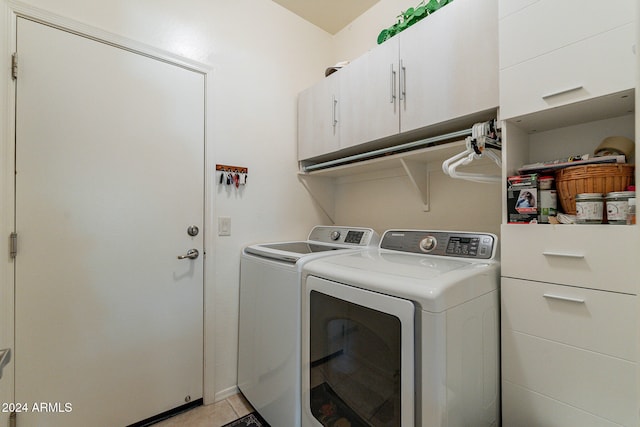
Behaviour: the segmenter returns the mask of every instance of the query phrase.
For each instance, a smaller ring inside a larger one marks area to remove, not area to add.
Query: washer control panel
[[[310,241],[324,243],[334,243],[358,246],[374,246],[378,244],[379,238],[378,234],[373,230],[369,228],[330,226],[315,226],[309,235],[308,240]]]
[[[494,257],[497,243],[497,237],[489,233],[413,230],[388,230],[384,234],[379,248],[385,249],[423,254],[480,259],[490,259]]]

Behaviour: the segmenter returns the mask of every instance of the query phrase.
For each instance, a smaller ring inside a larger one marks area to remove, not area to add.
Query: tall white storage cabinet
[[[637,264],[640,257],[640,235],[637,225],[510,225],[504,208],[502,224],[502,425],[507,427],[592,426],[638,426],[638,323],[639,317]],[[591,152],[604,137],[620,134],[638,141],[635,116],[636,56],[636,0],[622,0],[604,5],[597,1],[499,0],[500,117],[503,121],[503,177],[515,175],[522,164]]]

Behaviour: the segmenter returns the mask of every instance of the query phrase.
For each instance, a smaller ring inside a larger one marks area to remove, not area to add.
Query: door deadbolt
[[[188,227],[187,232],[189,236],[197,236],[199,232],[199,228],[197,226],[193,225]]]

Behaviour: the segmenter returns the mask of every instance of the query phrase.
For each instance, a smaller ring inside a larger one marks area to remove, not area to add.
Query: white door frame
[[[204,240],[206,256],[204,262],[204,370],[203,387],[205,404],[212,403],[215,397],[213,336],[214,332],[214,301],[213,297],[214,261],[213,244],[215,231],[213,220],[215,165],[210,132],[212,119],[206,114],[211,89],[210,78],[213,72],[211,67],[144,44],[31,6],[15,0],[0,0],[0,21],[6,30],[0,33],[0,69],[0,77],[4,83],[0,85],[0,96],[5,102],[0,105],[0,349],[9,348],[13,351],[15,339],[14,334],[14,265],[9,255],[8,235],[15,230],[15,190],[14,183],[15,153],[15,83],[12,79],[9,66],[11,55],[16,49],[16,25],[18,16],[24,17],[98,41],[201,73],[205,78],[205,190],[204,211],[205,231]],[[14,402],[14,365],[12,359],[3,371],[0,381],[0,402]],[[6,425],[9,414],[0,409],[0,425]]]

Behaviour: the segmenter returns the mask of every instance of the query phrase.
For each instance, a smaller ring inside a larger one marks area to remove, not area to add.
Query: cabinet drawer
[[[526,114],[597,97],[629,89],[635,87],[635,58],[632,47],[634,42],[634,25],[630,24],[624,26],[518,64],[500,70],[500,95],[501,117],[504,120]]]
[[[637,426],[637,417],[636,364],[594,352],[584,350],[506,329],[502,331],[502,377],[504,382],[509,382],[603,418],[625,426]]]
[[[619,427],[619,425],[584,411],[534,392],[504,380],[502,387],[502,427],[565,427],[569,426],[592,427]]]
[[[637,226],[595,225],[526,225],[504,224],[501,229],[501,266],[502,276],[525,279],[633,294],[637,294],[638,280],[635,270],[637,267],[640,245]]]
[[[636,344],[635,340],[637,321],[637,298],[630,295],[515,279],[503,278],[501,287],[502,309],[501,321],[504,328],[631,361],[636,361]]]
[[[499,7],[501,15],[499,26],[500,34],[500,67],[505,68],[586,39],[632,22],[635,15],[634,0],[618,0],[614,3],[607,3],[607,8],[598,0],[540,0],[535,2],[520,0],[501,0]]]

